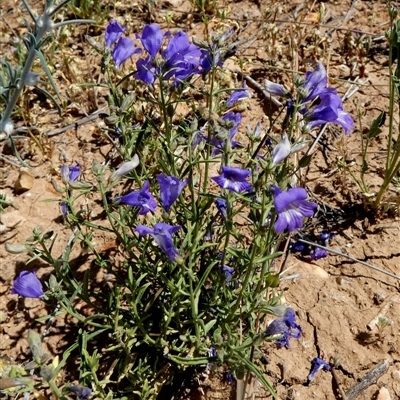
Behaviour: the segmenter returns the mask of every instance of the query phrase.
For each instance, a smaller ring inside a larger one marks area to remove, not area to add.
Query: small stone
[[[32,175],[25,171],[21,171],[18,178],[14,184],[14,188],[17,193],[22,193],[32,189],[34,183],[34,179]]]
[[[388,389],[384,387],[383,387],[379,390],[378,397],[377,395],[376,400],[391,400],[391,398],[390,393]]]
[[[375,304],[378,305],[382,304],[384,301],[386,297],[384,294],[380,293],[376,292],[378,293],[375,293],[373,299]]]
[[[0,220],[1,224],[8,228],[8,229],[15,228],[19,225],[26,221],[26,219],[22,216],[21,215],[20,211],[16,210],[14,210],[9,212],[3,213],[0,216]]]
[[[399,370],[395,370],[392,372],[392,376],[394,380],[399,381],[400,381],[400,372]]]
[[[336,276],[336,283],[341,286],[343,286],[350,283],[350,281],[345,279],[342,277],[338,276],[337,278]]]

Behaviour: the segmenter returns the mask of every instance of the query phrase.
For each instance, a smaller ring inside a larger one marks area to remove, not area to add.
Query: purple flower
[[[324,65],[321,63],[319,63],[314,71],[306,71],[306,78],[303,84],[299,88],[303,95],[302,103],[305,103],[309,101],[314,99],[324,93],[335,91],[336,93],[336,90],[332,88],[327,88],[328,79],[326,71]]]
[[[114,202],[119,203],[126,204],[133,207],[140,207],[138,215],[144,215],[149,212],[154,212],[157,206],[157,204],[154,197],[149,191],[150,184],[147,180],[139,191],[134,191],[126,195],[116,198]]]
[[[321,240],[323,245],[324,243],[324,246],[328,246],[329,239],[330,240],[336,235],[333,233],[328,232],[330,231],[322,231],[322,233],[320,235],[320,242]]]
[[[155,24],[146,25],[143,30],[141,36],[137,35],[140,39],[145,50],[149,53],[152,58],[155,58],[161,47],[164,36],[159,25],[154,23]]]
[[[134,43],[130,38],[126,37],[121,37],[118,41],[117,45],[114,48],[112,52],[112,56],[115,64],[118,69],[127,59],[133,55],[141,52],[141,49],[135,47]]]
[[[174,176],[168,176],[164,174],[160,174],[156,177],[160,187],[160,192],[161,202],[164,209],[168,212],[170,208],[179,196],[183,189],[188,183],[188,180],[182,181],[178,178]]]
[[[64,183],[66,183],[69,181],[76,181],[80,175],[81,171],[80,164],[78,163],[74,166],[61,165],[61,176]]]
[[[169,41],[166,48],[162,53],[165,63],[164,67],[165,73],[164,79],[168,79],[174,75],[174,85],[186,79],[191,75],[198,72],[199,60],[201,53],[200,49],[195,45],[190,43],[188,35],[182,31],[174,35]]]
[[[319,259],[328,257],[328,252],[324,249],[317,247],[313,250],[312,249],[310,256],[311,260],[317,260]]]
[[[229,384],[230,384],[234,383],[236,379],[235,378],[234,374],[229,370],[228,370],[225,375],[225,378]]]
[[[354,122],[350,115],[344,111],[343,112],[342,99],[336,94],[331,92],[329,93],[324,93],[320,94],[320,103],[308,110],[304,116],[304,118],[307,123],[307,128],[311,130],[316,127],[325,124],[329,122],[338,124],[342,126],[346,135],[353,129]]]
[[[204,135],[201,130],[196,130],[198,131],[195,131],[192,138],[191,145],[192,150],[193,150],[202,142],[207,140],[207,136]]]
[[[317,204],[306,200],[308,196],[306,190],[302,188],[292,188],[287,191],[281,191],[275,184],[272,188],[272,190],[274,197],[274,203],[277,214],[277,219],[274,225],[275,231],[278,233],[282,233],[286,228],[291,232],[303,226],[303,217],[313,217],[315,208],[317,208]]]
[[[230,282],[232,278],[235,271],[233,267],[225,266],[227,265],[222,265],[221,267],[220,265],[220,269],[225,275],[225,282],[227,286]]]
[[[251,187],[251,183],[247,182],[247,178],[252,174],[250,170],[234,167],[223,166],[221,175],[216,177],[211,177],[221,188],[230,190],[238,193],[245,190],[249,190]]]
[[[69,212],[69,208],[68,204],[64,201],[60,201],[60,203],[59,203],[62,214],[62,215],[64,219],[67,218]]]
[[[10,294],[17,294],[23,297],[28,298],[39,298],[44,294],[41,282],[37,277],[35,271],[21,271],[18,276],[13,283],[13,287]]]
[[[268,92],[272,95],[274,95],[286,98],[289,97],[290,93],[284,86],[270,81],[266,79],[264,81],[264,86],[267,92]]]
[[[250,93],[248,89],[247,90],[246,82],[244,82],[242,86],[242,88],[234,90],[234,91],[230,96],[226,102],[227,107],[231,107],[237,102],[246,99],[250,97]]]
[[[227,203],[225,199],[221,198],[217,198],[215,201],[216,206],[218,210],[225,219],[227,216]]]
[[[202,69],[202,72],[203,76],[204,76],[214,68],[218,67],[216,66],[222,67],[224,62],[225,61],[221,58],[221,54],[220,51],[217,47],[216,45],[212,45],[207,49],[202,49],[201,52],[200,65]]]
[[[184,32],[179,32],[171,37],[166,47],[161,53],[161,59],[157,60],[157,55],[161,50],[164,37],[168,36],[169,32],[163,34],[158,24],[145,25],[141,35],[136,35],[141,41],[144,48],[149,55],[146,58],[138,60],[136,64],[137,72],[134,74],[135,78],[143,81],[148,84],[153,84],[157,77],[161,77],[164,81],[174,77],[174,86],[188,78],[193,74],[198,72],[199,60],[201,53],[198,47],[190,43],[188,35]]]
[[[105,34],[105,43],[107,48],[111,48],[113,44],[114,44],[119,40],[123,33],[126,29],[126,27],[122,27],[118,22],[119,21],[113,20],[115,21],[110,22],[106,29]]]
[[[150,56],[149,56],[144,59],[140,58],[136,63],[137,72],[134,75],[135,78],[138,79],[147,84],[153,84],[155,80],[158,73],[158,69],[152,65],[152,60]]]
[[[169,260],[173,262],[177,260],[178,256],[178,252],[174,247],[172,238],[172,234],[176,232],[180,229],[179,225],[174,226],[164,223],[155,223],[154,228],[150,228],[146,226],[142,225],[138,225],[135,230],[141,236],[148,234],[150,234],[161,249],[167,256]]]
[[[74,393],[77,397],[80,400],[86,400],[90,395],[92,391],[90,388],[84,386],[78,385],[71,385],[69,388],[70,392]]]
[[[289,307],[283,316],[283,317],[275,320],[270,324],[265,332],[265,336],[272,336],[280,334],[282,337],[276,340],[276,344],[280,347],[284,347],[289,348],[289,339],[294,338],[299,339],[302,333],[302,329],[296,322],[296,317],[294,311]]]
[[[307,379],[310,381],[314,379],[316,373],[321,370],[329,371],[332,369],[330,365],[322,359],[317,357],[312,360],[312,367]]]
[[[292,253],[296,253],[300,252],[303,254],[308,254],[308,246],[303,243],[299,241],[297,241],[291,245],[290,249]]]

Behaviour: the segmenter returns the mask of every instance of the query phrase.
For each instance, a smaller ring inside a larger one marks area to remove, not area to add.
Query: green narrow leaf
[[[258,369],[256,365],[249,360],[244,357],[239,353],[236,353],[236,355],[239,359],[250,371],[254,373],[257,377],[269,391],[271,394],[276,400],[277,397],[277,393],[276,395],[275,391],[268,381],[267,381],[262,372]]]
[[[47,65],[47,63],[43,54],[41,51],[42,50],[36,50],[36,54],[39,59],[44,70],[49,80],[52,87],[60,101],[62,100],[61,98],[61,94],[60,94],[54,81],[50,71]],[[61,107],[56,107],[59,108]]]
[[[382,131],[380,128],[385,122],[386,117],[386,113],[384,110],[378,117],[371,122],[370,128],[368,133],[367,134],[367,138],[370,139],[377,137]]]

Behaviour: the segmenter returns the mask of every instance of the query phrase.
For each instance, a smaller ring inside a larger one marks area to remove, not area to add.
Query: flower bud
[[[109,183],[117,180],[123,176],[127,174],[137,167],[139,164],[139,158],[137,154],[135,154],[131,160],[122,164],[117,170],[113,172],[109,179]]]

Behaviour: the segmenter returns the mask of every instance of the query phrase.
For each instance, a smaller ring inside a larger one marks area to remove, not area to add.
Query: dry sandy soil
[[[319,57],[326,65],[332,83],[343,95],[357,78],[365,83],[344,105],[357,122],[355,130],[347,137],[336,127],[326,130],[322,146],[318,147],[306,177],[307,187],[320,204],[320,209],[309,230],[327,228],[336,234],[331,243],[332,248],[400,276],[400,226],[397,211],[399,196],[393,186],[389,193],[391,205],[390,212],[368,213],[362,206],[363,199],[356,185],[339,161],[343,161],[357,171],[360,164],[361,131],[388,106],[388,46],[381,37],[390,26],[385,1],[341,0],[321,3],[295,1],[273,4],[265,0],[252,3],[247,1],[220,3],[220,8],[230,9],[227,20],[220,24],[213,20],[211,28],[236,24],[239,28],[238,40],[256,35],[254,39],[243,44],[227,68],[233,70],[238,68],[234,61],[240,58],[244,60],[244,72],[260,83],[265,78],[288,83],[291,76],[285,69],[306,72]],[[272,345],[264,346],[266,376],[276,389],[281,399],[337,399],[367,373],[384,360],[388,361],[389,367],[374,383],[360,393],[358,399],[376,399],[379,391],[386,387],[392,399],[400,398],[400,338],[399,331],[400,299],[398,281],[351,260],[336,255],[314,262],[292,256],[288,259],[286,275],[293,278],[282,281],[280,287],[284,292],[284,301],[296,311],[303,333],[301,340],[292,340],[290,349],[277,349]],[[71,99],[61,118],[49,103],[35,90],[27,90],[20,105],[26,110],[17,125],[35,126],[34,136],[41,137],[41,149],[32,138],[18,142],[20,153],[34,168],[28,172],[34,177],[33,188],[20,194],[14,189],[21,169],[5,142],[0,144],[5,160],[0,161],[0,192],[5,193],[17,209],[9,207],[1,214],[0,281],[0,353],[19,363],[25,361],[27,328],[43,330],[43,323],[34,320],[53,310],[45,310],[40,299],[20,299],[9,293],[12,281],[25,264],[26,256],[8,254],[3,247],[5,242],[22,243],[37,226],[58,233],[54,254],[61,255],[70,234],[63,225],[57,200],[60,196],[54,189],[50,181],[60,182],[59,165],[76,161],[82,164],[84,173],[90,170],[93,159],[103,162],[113,145],[101,134],[102,118],[74,126],[48,138],[48,133],[85,117],[80,104],[88,115],[105,105],[104,92],[79,88],[77,84],[84,81],[96,81],[99,75],[99,60],[82,39],[87,32],[101,42],[102,29],[72,28],[67,36],[59,39],[66,43],[55,50],[57,62],[55,77],[64,97]],[[147,22],[156,21],[166,26],[163,19],[170,10],[175,11],[172,26],[177,26],[203,39],[203,26],[187,1],[174,0],[174,4],[158,3],[151,7],[133,5],[127,10],[123,4],[116,4],[109,18],[117,16],[135,33]],[[0,57],[10,54],[14,42],[24,30],[20,1],[4,0],[0,3]],[[235,386],[224,381],[222,374],[216,373],[194,385],[189,397],[206,399],[235,398]],[[376,192],[381,182],[387,133],[387,122],[381,136],[374,141],[368,156],[370,168],[367,178],[371,193]],[[259,90],[253,86],[254,95],[244,113],[245,120],[240,129],[243,139],[247,124],[254,126],[259,119],[267,125],[268,104]],[[317,356],[337,359],[336,379],[329,372],[320,372],[309,385],[307,379],[312,359]],[[64,321],[56,320],[45,343],[54,355],[59,354],[69,339],[63,333]],[[371,321],[381,313],[391,322],[380,334]],[[46,265],[35,263],[39,277],[46,279],[51,271]],[[371,49],[365,54],[350,43],[358,41],[365,44],[370,39]],[[96,237],[97,246],[106,248],[109,244],[107,237]],[[271,398],[261,389],[257,389],[255,399]],[[318,9],[325,8],[323,23],[318,26]],[[271,22],[277,29],[276,39],[272,33]],[[359,123],[356,110],[364,110]]]

